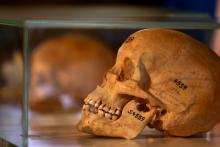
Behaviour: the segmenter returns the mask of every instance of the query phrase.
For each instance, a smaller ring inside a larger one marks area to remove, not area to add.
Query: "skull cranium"
[[[220,95],[217,88],[220,81],[220,61],[216,54],[207,47],[194,39],[185,34],[173,30],[163,29],[144,29],[133,34],[127,39],[121,47],[118,52],[116,63],[106,74],[102,85],[97,87],[85,100],[85,104],[83,108],[83,115],[78,127],[79,130],[97,135],[118,137],[133,138],[139,134],[146,125],[157,129],[168,135],[181,136],[189,136],[201,132],[205,132],[211,129],[220,119]]]

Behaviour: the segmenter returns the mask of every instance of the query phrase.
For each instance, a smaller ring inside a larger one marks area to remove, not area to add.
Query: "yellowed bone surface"
[[[149,106],[149,112],[155,111],[153,116],[149,115],[145,124],[150,127],[158,130],[166,134],[174,136],[188,136],[208,131],[217,124],[220,119],[220,59],[210,48],[189,36],[181,32],[167,29],[145,29],[134,33],[123,43],[118,52],[116,63],[112,68],[108,70],[103,80],[103,83],[87,96],[84,102],[88,109],[84,109],[83,118],[80,122],[79,126],[86,123],[87,128],[93,128],[92,133],[97,135],[114,136],[132,136],[124,138],[131,138],[137,135],[140,128],[143,128],[144,123],[136,123],[130,115],[125,114],[127,109],[133,106],[128,103],[132,100],[136,100],[143,105],[146,104]],[[136,130],[130,134],[127,135],[128,130]],[[114,122],[119,126],[115,128]],[[118,130],[117,134],[111,133]],[[87,132],[86,129],[80,129]]]

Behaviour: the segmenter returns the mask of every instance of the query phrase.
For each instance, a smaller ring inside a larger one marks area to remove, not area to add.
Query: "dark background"
[[[170,9],[179,11],[198,12],[209,13],[213,18],[215,15],[215,9],[217,4],[217,0],[0,0],[0,5],[3,6],[5,5],[10,6],[30,5],[35,5],[33,6],[42,5],[91,5],[130,5],[149,6],[153,6],[169,8]]]
[[[118,6],[116,7],[125,6],[150,6],[154,7],[173,11],[178,12],[182,12],[186,13],[188,12],[207,13],[210,17],[214,18],[217,6],[217,0],[0,0],[0,10],[4,8],[7,9],[11,7],[10,11],[14,10],[15,7],[25,6],[25,9],[32,9],[33,6],[39,7],[44,6],[98,6],[102,7],[103,6]],[[9,59],[8,56],[5,51],[11,52],[8,50],[13,50],[16,48],[22,48],[21,46],[22,30],[13,29],[13,28],[5,26],[1,26],[0,33],[1,34],[0,39],[0,64],[2,60]],[[205,38],[203,37],[208,34],[200,31],[194,31],[192,32],[188,31],[187,33],[200,41],[204,42]],[[43,36],[48,37],[47,35],[52,33],[45,34],[40,33],[43,31],[39,31],[33,34],[40,39],[32,41],[33,45],[34,46],[44,39],[44,38],[38,36]],[[115,44],[110,41],[109,42],[116,45],[111,48],[117,48],[121,42]],[[111,38],[118,40],[124,40],[119,38],[115,38],[110,35]],[[124,34],[120,33],[122,37],[127,38],[123,36],[125,36],[129,33]],[[107,36],[99,35],[103,38],[109,37],[109,35]],[[112,34],[110,30],[108,34]],[[5,15],[4,13],[0,15]],[[19,14],[15,14],[15,16],[17,15]]]

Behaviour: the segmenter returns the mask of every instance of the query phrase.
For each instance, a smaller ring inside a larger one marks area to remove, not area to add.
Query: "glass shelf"
[[[138,6],[140,7],[130,6],[91,6],[83,7],[77,6],[73,7],[69,6],[52,7],[46,6],[48,7],[28,7],[22,6],[24,7],[0,7],[0,24],[9,25],[17,27],[32,28],[34,27],[39,28],[47,28],[45,27],[54,28],[107,28],[121,29],[130,28],[138,29],[145,28],[156,28],[191,29],[211,29],[219,27],[219,23],[218,19],[212,19],[208,14],[204,13],[190,13],[186,12],[182,13],[160,8],[154,7]]]
[[[145,17],[139,18],[141,17],[135,18],[136,17],[128,18],[79,18],[67,20],[63,19],[64,20],[58,19],[38,19],[18,20],[14,20],[0,19],[0,24],[18,27],[29,28],[86,28],[92,28],[113,29],[111,28],[118,29],[125,29],[130,28],[134,29],[153,28],[161,28],[184,29],[212,29],[219,28],[220,26],[220,22],[217,21],[207,17],[206,15],[203,17],[198,18],[190,16],[190,14],[185,14],[184,17],[180,15],[180,16],[176,15],[160,16],[151,16]]]

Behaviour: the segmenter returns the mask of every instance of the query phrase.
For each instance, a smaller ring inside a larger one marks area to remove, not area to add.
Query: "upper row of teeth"
[[[85,100],[85,104],[88,105],[89,105],[89,110],[95,113],[98,113],[99,116],[108,118],[109,119],[114,120],[118,119],[121,114],[121,110],[117,109],[111,109],[110,107],[104,106],[106,105],[101,103],[103,102],[99,101],[89,100]]]

